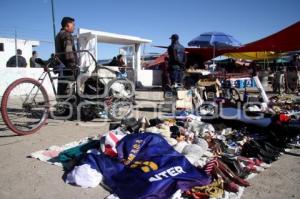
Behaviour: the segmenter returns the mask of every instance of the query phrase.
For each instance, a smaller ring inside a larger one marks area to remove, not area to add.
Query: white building
[[[102,55],[100,49],[99,51],[98,45],[107,44],[113,44],[123,46],[119,49],[119,53],[125,55],[125,62],[128,67],[133,69],[134,74],[131,74],[135,77],[129,79],[133,79],[138,87],[144,87],[161,86],[161,71],[157,70],[146,70],[142,68],[141,59],[143,46],[152,42],[151,40],[134,36],[128,35],[124,35],[113,33],[84,29],[80,28],[78,32],[78,42],[81,50],[87,50],[91,52],[95,56],[96,60],[100,60]],[[87,64],[88,56],[86,61],[83,56],[80,61],[85,62],[83,65]]]
[[[0,38],[0,68],[5,68],[6,66],[6,64],[9,58],[15,55],[16,51],[15,39],[13,38]],[[22,50],[22,56],[26,59],[27,63],[27,67],[29,67],[29,60],[32,55],[33,47],[39,46],[39,41],[17,39],[17,48]]]
[[[29,62],[30,58],[32,55],[33,47],[35,47],[39,45],[39,41],[29,40],[17,39],[17,49],[21,49],[22,51],[22,55],[26,60],[27,64],[27,68],[8,68],[7,69],[6,64],[9,58],[15,55],[16,50],[15,45],[15,39],[13,38],[0,38],[0,93],[0,100],[5,90],[11,83],[17,79],[24,77],[30,77],[36,79],[38,79],[41,74],[42,74],[43,70],[42,68],[30,68],[30,64]],[[50,89],[51,88],[51,84],[49,84],[49,80],[47,80],[47,83],[45,87]]]

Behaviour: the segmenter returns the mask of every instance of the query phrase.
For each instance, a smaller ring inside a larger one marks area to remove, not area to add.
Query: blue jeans
[[[124,79],[128,77],[128,76],[127,72],[117,72],[116,75],[117,79]]]
[[[172,70],[171,73],[171,82],[173,86],[174,84],[175,83],[181,83],[182,79],[182,70],[180,69],[174,69],[176,70]]]

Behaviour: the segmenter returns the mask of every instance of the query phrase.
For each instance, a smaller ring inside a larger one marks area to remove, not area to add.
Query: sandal
[[[214,198],[218,198],[222,197],[222,196],[224,192],[224,190],[223,181],[219,179],[217,180],[216,180],[210,184],[205,186],[197,187],[192,188],[192,191],[195,192],[199,192],[207,194],[211,197]]]

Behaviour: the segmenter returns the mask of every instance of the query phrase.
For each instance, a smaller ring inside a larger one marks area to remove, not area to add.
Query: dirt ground
[[[35,134],[27,136],[16,136],[6,129],[0,117],[0,199],[16,199],[21,198],[23,199],[54,198],[58,199],[63,198],[82,198],[101,199],[110,194],[100,186],[96,188],[89,189],[85,189],[65,184],[62,178],[64,173],[62,168],[44,163],[35,159],[28,158],[28,155],[35,151],[47,148],[53,145],[62,145],[88,136],[92,136],[103,133],[109,129],[109,123],[105,122],[94,121],[85,123],[67,121],[49,120],[48,124]],[[300,149],[290,151],[294,154],[285,154],[267,170],[250,180],[251,186],[247,188],[244,193],[243,198],[248,199],[272,198],[273,199],[300,198]],[[157,116],[158,113],[154,111],[158,104],[162,104],[162,92],[137,92],[138,109],[133,113],[137,116],[145,115],[150,118]]]

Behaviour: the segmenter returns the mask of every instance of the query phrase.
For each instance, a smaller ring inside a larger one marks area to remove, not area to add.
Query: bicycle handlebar
[[[114,71],[106,67],[101,64],[98,64],[96,59],[90,51],[86,50],[76,50],[78,51],[64,52],[52,54],[50,59],[47,61],[42,60],[38,58],[36,59],[38,63],[44,66],[44,70],[47,71],[49,71],[49,67],[54,61],[58,61],[61,64],[63,64],[61,60],[60,60],[58,56],[61,55],[63,55],[69,53],[87,53],[91,56],[93,61],[94,61],[96,67],[95,68],[95,69],[99,69],[100,67],[111,71]],[[87,68],[86,66],[86,71],[87,71],[90,66],[88,66]]]

